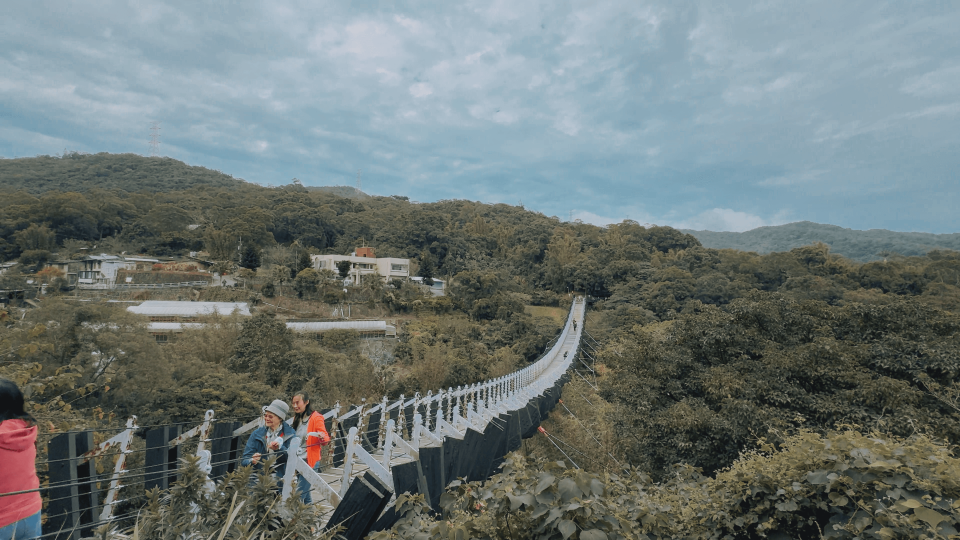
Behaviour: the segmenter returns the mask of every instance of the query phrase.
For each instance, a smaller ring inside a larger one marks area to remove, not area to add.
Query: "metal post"
[[[433,399],[432,390],[428,390],[425,404],[424,417],[424,422],[427,430],[429,431],[430,422],[431,416],[431,408]]]
[[[381,401],[380,422],[378,428],[378,448],[381,449],[384,447],[384,441],[386,433],[386,425],[388,417],[387,406],[388,401],[387,396],[383,396]]]
[[[118,492],[121,487],[120,482],[121,475],[125,473],[125,460],[127,455],[131,453],[129,449],[131,439],[133,431],[137,429],[136,422],[136,416],[133,416],[127,420],[126,426],[126,430],[115,438],[119,453],[112,478],[103,510],[100,516],[100,521],[106,521],[112,519],[113,506],[116,502]]]
[[[296,470],[296,460],[298,460],[297,451],[300,447],[300,437],[294,436],[291,441],[287,451],[287,458],[281,496],[281,500],[285,502],[291,496]]]

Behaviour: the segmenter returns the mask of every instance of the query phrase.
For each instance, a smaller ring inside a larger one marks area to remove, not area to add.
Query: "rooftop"
[[[201,302],[179,301],[145,301],[139,305],[128,307],[127,310],[133,313],[149,316],[198,316],[218,314],[225,315],[232,315],[235,311],[244,316],[251,316],[247,302]]]
[[[321,332],[338,329],[342,329],[362,331],[387,331],[388,326],[385,321],[343,321],[321,322],[286,322],[287,326],[291,331],[298,332]],[[388,327],[394,330],[396,330],[392,327]]]

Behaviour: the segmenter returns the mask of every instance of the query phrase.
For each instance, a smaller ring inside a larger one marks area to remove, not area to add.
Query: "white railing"
[[[392,465],[398,455],[418,459],[421,448],[441,445],[446,437],[463,438],[469,428],[482,433],[491,421],[500,415],[523,408],[535,397],[541,395],[565,374],[576,357],[585,314],[585,299],[575,298],[564,328],[552,346],[540,359],[526,367],[508,375],[476,384],[432,392],[407,399],[401,395],[396,401],[384,396],[378,404],[368,408],[365,403],[342,414],[339,403],[323,416],[332,421],[331,438],[335,440],[339,423],[357,416],[357,422],[340,441],[345,449],[339,489],[335,489],[298,456],[299,439],[295,437],[289,447],[282,492],[284,500],[293,493],[295,473],[300,473],[331,507],[335,508],[347,492],[360,463],[385,485],[393,489]],[[102,518],[110,519],[123,470],[123,455],[128,452],[130,436],[137,426],[133,416],[124,431],[82,457],[88,459],[115,445],[120,445],[121,456],[116,465]],[[207,449],[215,419],[214,410],[208,410],[202,423],[168,442],[168,446],[177,446],[194,437],[198,437],[197,456],[201,458],[201,467],[209,473],[212,463],[211,451]],[[376,448],[371,454],[363,445],[361,438],[373,417],[379,414],[379,429]],[[231,432],[237,438],[263,424],[261,416]],[[413,422],[405,418],[412,406]],[[580,324],[574,330],[574,320]]]

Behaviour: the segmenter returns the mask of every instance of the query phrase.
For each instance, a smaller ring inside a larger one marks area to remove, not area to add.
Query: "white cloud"
[[[804,76],[798,73],[787,73],[763,84],[745,85],[728,88],[723,95],[725,101],[731,104],[748,104],[763,99],[772,99],[786,97],[796,97],[813,86],[804,88],[802,84]]]
[[[621,223],[626,220],[636,221],[642,225],[648,225],[656,221],[651,216],[637,209],[632,209],[623,217],[616,218],[597,214],[586,210],[576,210],[572,211],[572,219],[603,227],[613,224]],[[566,220],[569,215],[565,215],[561,217]]]
[[[771,220],[765,220],[757,215],[725,208],[713,208],[676,224],[676,228],[684,229],[720,231],[742,232],[764,226],[782,224],[782,219],[775,218]]]
[[[429,178],[436,189],[421,197],[520,200],[565,217],[572,193],[585,219],[611,223],[604,215],[631,215],[622,204],[643,199],[648,208],[686,208],[685,212],[658,215],[658,222],[687,222],[741,228],[775,219],[731,210],[777,207],[785,200],[803,217],[828,216],[871,215],[895,222],[911,219],[902,208],[928,208],[923,201],[938,199],[957,167],[960,70],[954,53],[960,6],[936,9],[921,5],[875,10],[817,0],[802,4],[768,2],[733,9],[705,2],[690,10],[673,5],[600,0],[590,3],[520,3],[501,0],[442,5],[333,3],[319,7],[305,0],[280,0],[263,6],[244,4],[93,1],[52,11],[35,2],[12,3],[0,21],[0,126],[14,126],[42,136],[2,137],[0,151],[6,155],[52,154],[81,140],[93,151],[145,152],[149,121],[162,119],[168,148],[182,147],[196,164],[208,163],[267,185],[319,168],[316,181],[356,170],[382,171],[383,193],[412,179]],[[909,184],[901,200],[864,200],[871,187]],[[950,232],[960,226],[954,211],[928,218],[926,209],[919,218]],[[828,188],[843,195],[813,201]]]
[[[809,170],[791,173],[775,177],[770,177],[757,183],[758,186],[773,187],[777,187],[799,185],[804,185],[820,181],[828,171],[821,169]]]
[[[388,70],[384,68],[377,68],[375,72],[381,76],[380,80],[381,84],[394,85],[400,82],[400,76],[396,73]]]
[[[86,150],[86,146],[78,146],[78,142],[58,137],[52,137],[44,134],[12,127],[0,126],[0,145],[4,142],[10,143],[17,142],[21,144],[25,142],[36,145],[52,149],[57,149],[72,151],[77,151]],[[147,147],[145,143],[140,152],[145,152]],[[13,155],[3,156],[10,159]],[[59,153],[54,150],[50,153]]]
[[[409,92],[413,97],[418,98],[422,98],[433,94],[433,87],[428,83],[419,82],[414,84],[409,87]]]
[[[420,22],[414,19],[398,14],[394,16],[394,20],[403,27],[409,31],[414,34],[418,34],[422,33],[424,29],[424,25]]]
[[[901,91],[908,94],[919,97],[937,97],[960,93],[960,66],[948,66],[922,75],[905,80],[901,87]]]
[[[927,117],[935,117],[954,116],[960,114],[960,102],[945,104],[928,107],[921,110],[906,114],[906,117],[912,119]]]
[[[623,222],[623,219],[620,219],[603,216],[588,211],[576,210],[578,211],[573,211],[572,216],[574,220],[578,220],[587,223],[603,227],[611,224]]]

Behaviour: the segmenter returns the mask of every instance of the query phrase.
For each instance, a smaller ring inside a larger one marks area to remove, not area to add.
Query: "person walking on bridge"
[[[241,460],[241,466],[253,465],[258,470],[262,468],[262,460],[273,453],[277,455],[274,474],[282,478],[286,470],[285,465],[287,461],[287,451],[295,432],[289,425],[283,422],[288,413],[288,407],[286,403],[280,400],[273,400],[270,405],[265,407],[263,413],[264,425],[254,430],[247,441]]]
[[[14,382],[0,378],[0,469],[0,540],[25,540],[39,537],[41,533],[41,516],[42,500],[38,489],[40,485],[35,466],[37,428],[35,420],[25,409],[25,401],[22,392]],[[13,495],[14,492],[27,492]]]
[[[301,391],[293,396],[291,402],[295,413],[290,422],[300,441],[300,446],[297,450],[297,456],[304,460],[317,472],[321,472],[321,447],[326,445],[331,441],[326,429],[324,417],[318,412],[312,409],[307,392]],[[308,504],[312,503],[309,483],[298,471],[297,476],[297,487],[303,502]]]

